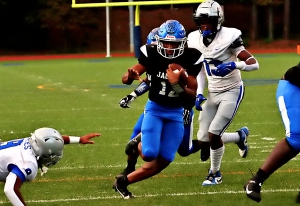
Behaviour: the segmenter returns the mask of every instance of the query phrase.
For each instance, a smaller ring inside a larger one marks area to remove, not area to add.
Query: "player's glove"
[[[129,104],[136,99],[135,97],[131,95],[127,95],[126,97],[122,98],[119,102],[120,107],[125,108],[130,108]]]
[[[196,96],[195,105],[196,110],[201,111],[202,111],[202,109],[201,104],[206,100],[208,100],[201,94],[199,94]]]
[[[227,63],[223,63],[215,67],[218,69],[212,71],[212,72],[214,75],[223,77],[227,75],[232,71],[237,68],[236,63],[234,62],[225,62]]]
[[[184,109],[183,115],[184,125],[188,125],[191,124],[191,120],[190,115],[191,110],[187,109]]]

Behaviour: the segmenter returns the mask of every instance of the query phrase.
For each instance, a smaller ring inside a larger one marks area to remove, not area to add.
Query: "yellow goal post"
[[[74,8],[81,8],[102,7],[106,7],[106,44],[107,52],[106,57],[111,57],[110,52],[110,40],[109,11],[109,7],[124,6],[129,6],[130,16],[130,52],[135,52],[135,56],[138,57],[139,55],[139,48],[141,45],[141,41],[140,37],[141,35],[141,31],[139,23],[139,6],[165,5],[182,4],[188,4],[197,3],[199,4],[205,0],[166,0],[144,1],[138,1],[128,0],[128,2],[109,2],[109,0],[108,0],[104,3],[76,3],[76,0],[72,0],[72,4],[71,7]],[[135,26],[133,29],[133,6],[135,6]]]
[[[205,0],[169,0],[151,1],[137,1],[119,2],[115,2],[97,3],[76,3],[76,0],[72,0],[72,8],[78,8],[97,7],[104,7],[123,6],[130,6],[153,5],[158,5],[177,4],[182,4],[199,3],[199,4]]]

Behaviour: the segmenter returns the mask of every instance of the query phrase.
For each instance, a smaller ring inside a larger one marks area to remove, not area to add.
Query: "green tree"
[[[268,39],[271,41],[275,40],[274,39],[274,25],[273,18],[274,20],[273,12],[273,8],[276,6],[282,5],[284,3],[283,0],[256,0],[256,2],[258,5],[265,6],[268,8]]]
[[[87,8],[75,9],[71,8],[71,4],[70,0],[54,0],[56,1],[49,0],[45,0],[45,4],[41,10],[40,8],[38,17],[42,23],[42,27],[46,28],[50,28],[54,31],[56,31],[57,35],[62,35],[63,39],[62,52],[73,52],[71,48],[81,48],[87,46],[92,30],[97,30],[99,27],[98,23],[99,18],[105,18],[105,12],[99,12],[105,8]],[[91,2],[90,0],[81,0],[80,3],[84,3]],[[77,35],[71,35],[75,33]],[[102,26],[105,28],[105,25]]]
[[[29,51],[37,48],[41,48],[44,36],[45,36],[44,31],[40,29],[40,22],[37,16],[38,10],[43,0],[38,1],[32,0],[22,1],[24,0],[0,0],[0,26],[1,30],[0,35],[0,43],[2,51],[8,52],[11,50]]]
[[[286,40],[288,40],[290,35],[290,0],[284,0],[284,31],[283,38]]]

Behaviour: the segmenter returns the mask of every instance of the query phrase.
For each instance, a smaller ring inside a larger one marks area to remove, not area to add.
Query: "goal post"
[[[140,48],[142,45],[141,32],[141,28],[139,18],[140,15],[139,14],[140,11],[139,6],[136,6],[135,13],[135,17],[134,34],[133,32],[134,40],[134,53],[136,58],[138,58],[140,55]]]
[[[116,2],[98,3],[76,3],[76,0],[72,0],[72,8],[78,8],[97,7],[104,7],[123,6],[137,6],[146,5],[150,6],[155,5],[159,5],[178,4],[182,4],[199,3],[199,4],[205,0],[170,0],[152,1],[140,1],[120,2]]]
[[[133,45],[135,57],[139,56],[140,52],[139,48],[143,45],[141,38],[141,27],[139,21],[139,20],[140,11],[139,6],[145,5],[143,6],[163,5],[166,5],[171,4],[169,5],[178,4],[190,4],[195,3],[199,4],[205,0],[165,0],[143,1],[139,1],[117,2],[108,2],[109,0],[105,3],[76,3],[76,0],[72,0],[72,4],[71,7],[74,8],[81,8],[102,7],[106,7],[106,19],[107,25],[109,21],[109,12],[108,8],[110,7],[123,6],[128,6],[130,7],[135,6],[135,24],[132,32],[131,28],[130,35],[133,36],[133,43],[131,39],[130,40],[130,44],[135,44]],[[107,53],[106,57],[111,57],[110,54],[110,37],[109,39],[110,26],[106,25],[107,41],[106,40]]]

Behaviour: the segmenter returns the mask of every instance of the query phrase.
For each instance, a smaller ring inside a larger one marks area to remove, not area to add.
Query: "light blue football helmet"
[[[156,44],[157,43],[156,40],[156,36],[158,33],[159,27],[155,28],[148,34],[146,44],[148,45],[152,44]]]
[[[176,58],[181,55],[184,51],[185,44],[187,40],[185,28],[184,29],[183,25],[176,20],[167,20],[166,22],[162,24],[159,28],[158,34],[156,35],[157,45],[157,49],[158,53],[162,55],[164,57],[170,59]],[[164,47],[163,42],[171,42],[178,43],[178,47],[176,48],[168,48]],[[168,51],[169,51],[172,50],[172,54],[168,54],[167,50]]]

